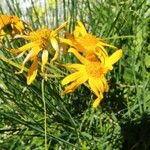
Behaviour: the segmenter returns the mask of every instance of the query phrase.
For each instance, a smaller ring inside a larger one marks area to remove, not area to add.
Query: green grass
[[[32,4],[30,8],[27,8],[27,13],[23,12],[18,0],[6,0],[6,5],[2,4],[0,9],[2,13],[6,14],[17,15],[30,24],[36,29],[43,27],[48,27],[55,28],[70,17],[70,22],[66,30],[72,32],[76,23],[76,20],[80,18],[84,23],[88,31],[97,36],[107,40],[123,50],[123,57],[115,66],[113,71],[107,77],[109,82],[110,88],[109,92],[105,94],[105,98],[101,104],[96,110],[91,107],[93,95],[84,84],[73,93],[61,96],[62,87],[60,83],[66,72],[60,68],[56,70],[56,66],[51,67],[49,71],[62,76],[55,78],[49,78],[44,83],[43,89],[41,86],[42,79],[40,74],[31,86],[27,86],[25,77],[26,73],[16,75],[17,68],[4,61],[0,61],[0,149],[4,150],[9,149],[24,150],[41,150],[45,149],[45,136],[47,141],[47,148],[57,150],[61,149],[68,150],[80,149],[85,150],[146,150],[150,149],[150,63],[150,13],[149,9],[150,3],[145,0],[129,0],[131,1],[115,0],[111,1],[105,0],[54,0],[55,3],[48,3],[48,0],[45,0],[43,4],[43,10],[38,11],[41,5],[32,0],[27,1]],[[14,58],[14,56],[8,52],[2,47],[0,54],[8,58]],[[73,57],[65,55],[62,61],[70,62]],[[15,45],[7,41],[7,47]],[[46,137],[45,130],[44,117],[46,117]],[[17,63],[22,62],[16,59],[12,59]],[[46,110],[44,106],[43,99],[45,102]],[[22,43],[16,43],[17,46]]]

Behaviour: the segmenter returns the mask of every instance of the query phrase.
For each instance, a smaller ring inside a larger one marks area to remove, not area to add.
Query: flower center
[[[1,29],[6,25],[10,24],[10,17],[9,16],[1,15],[0,18],[0,29]]]
[[[92,53],[93,53],[93,52],[95,48],[95,46],[99,41],[96,37],[90,34],[86,34],[85,36],[81,37],[78,38],[77,41],[83,48],[84,46],[84,50],[85,49],[87,54]]]
[[[51,30],[47,29],[41,29],[35,32],[32,32],[30,35],[30,40],[34,42],[37,42],[42,49],[46,49],[49,45],[50,41],[49,42],[51,34]]]
[[[105,74],[107,71],[107,70],[104,66],[104,65],[97,61],[90,61],[86,66],[86,70],[87,74],[91,77],[98,78]]]

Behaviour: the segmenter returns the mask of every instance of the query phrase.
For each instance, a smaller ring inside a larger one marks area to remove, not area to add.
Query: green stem
[[[41,85],[42,87],[41,91],[42,89],[42,97],[44,108],[44,128],[45,142],[45,150],[48,150],[47,145],[47,127],[46,123],[47,125],[46,114],[46,106],[44,92],[44,79],[42,79],[42,85]]]
[[[0,60],[1,60],[19,69],[21,69],[21,65],[18,64],[3,56],[0,56]],[[26,67],[25,70],[27,71]]]

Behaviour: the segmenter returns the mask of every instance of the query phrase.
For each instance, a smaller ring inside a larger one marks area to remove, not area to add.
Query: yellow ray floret
[[[24,53],[28,52],[22,64],[22,67],[19,73],[22,73],[24,69],[26,62],[30,60],[33,62],[29,70],[27,77],[27,84],[31,84],[32,82],[35,78],[37,73],[38,65],[38,55],[41,51],[42,53],[42,57],[41,72],[44,73],[45,73],[45,66],[48,62],[49,53],[50,55],[54,50],[54,57],[50,60],[52,61],[56,60],[58,58],[59,52],[59,47],[57,38],[57,34],[66,24],[66,22],[63,24],[55,30],[53,31],[49,29],[40,29],[36,31],[30,32],[30,34],[28,35],[20,35],[16,37],[21,38],[22,38],[29,41],[28,43],[21,47],[20,48],[12,49],[8,50],[14,53],[24,54]]]
[[[68,51],[73,53],[81,63],[82,64],[67,64],[63,65],[68,69],[72,69],[76,72],[74,72],[66,77],[62,80],[62,85],[66,85],[69,84],[69,85],[65,87],[64,93],[68,93],[72,92],[82,84],[86,82],[87,81],[90,88],[97,97],[93,104],[93,107],[97,107],[103,98],[103,93],[108,91],[109,87],[108,86],[107,79],[106,81],[105,75],[110,69],[114,63],[115,63],[121,58],[122,50],[119,50],[114,53],[110,56],[108,56],[106,61],[105,62],[101,62],[96,59],[96,57],[92,59],[88,59],[79,54],[75,49],[72,48]]]

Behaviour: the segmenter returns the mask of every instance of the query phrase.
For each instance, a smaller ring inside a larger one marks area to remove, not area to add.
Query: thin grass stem
[[[42,79],[41,86],[42,93],[42,97],[44,109],[44,129],[45,143],[45,150],[48,150],[47,145],[47,122],[46,115],[47,117],[46,108],[45,98],[44,91],[44,79]]]

